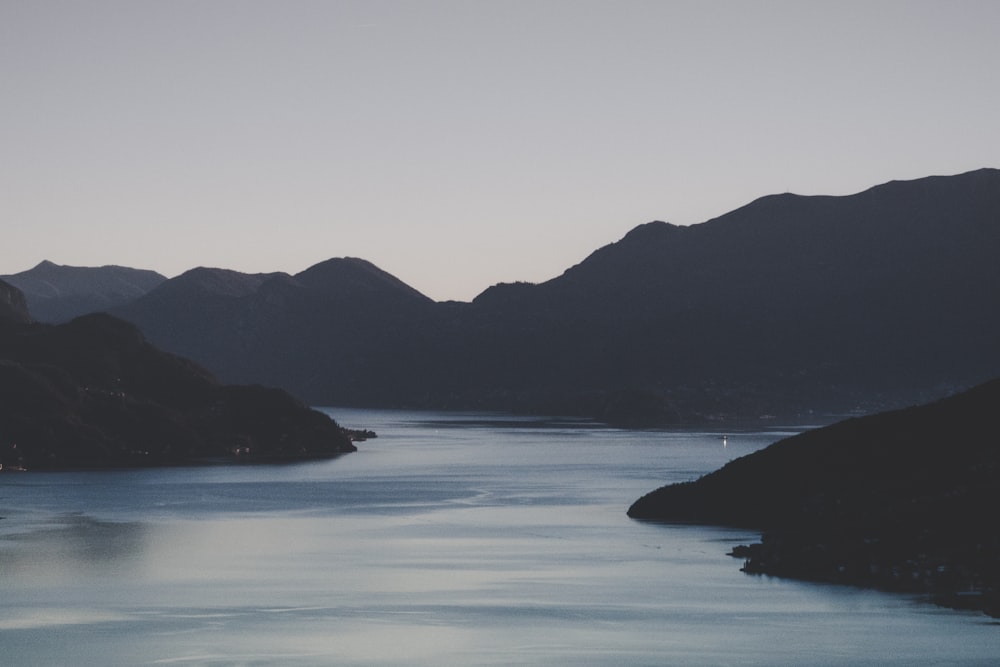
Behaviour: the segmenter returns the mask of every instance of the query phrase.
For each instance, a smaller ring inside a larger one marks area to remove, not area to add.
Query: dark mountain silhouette
[[[105,314],[91,314],[60,325],[29,323],[20,292],[0,281],[0,469],[56,469],[160,465],[215,461],[284,461],[333,456],[355,450],[349,434],[324,414],[310,409],[283,391],[259,386],[229,386],[220,384],[204,369],[188,361],[152,347],[134,326]]]
[[[26,300],[22,292],[10,284],[0,280],[0,325],[7,323],[28,323],[31,319]]]
[[[663,487],[634,502],[628,513],[632,518],[742,526],[765,530],[762,543],[735,551],[746,558],[745,571],[841,582],[897,590],[930,592],[948,604],[978,607],[1000,615],[1000,438],[997,434],[997,416],[1000,412],[1000,380],[995,380],[961,394],[931,404],[847,421],[792,437],[734,461],[697,481]]]
[[[382,384],[408,363],[405,358],[435,304],[431,300],[370,263],[358,258],[331,259],[293,276],[284,273],[248,275],[217,269],[195,269],[167,282],[145,296],[113,312],[139,325],[154,343],[210,366],[221,377],[232,382],[258,382],[281,386],[318,404],[396,403],[395,397],[420,382],[418,378],[402,378],[398,384]]]
[[[644,224],[549,282],[495,285],[469,303],[435,303],[365,261],[334,259],[299,274],[233,278],[245,288],[231,292],[206,287],[175,293],[176,284],[204,276],[181,276],[114,312],[139,325],[154,343],[203,363],[226,380],[280,385],[313,404],[495,409],[583,414],[631,425],[701,420],[747,420],[765,415],[812,420],[826,418],[815,414],[878,410],[925,401],[1000,375],[1000,261],[1000,170],[986,169],[965,174],[888,183],[849,197],[771,195],[707,223],[684,228],[660,222]]]
[[[86,267],[64,266],[44,261],[31,269],[15,274],[0,277],[23,292],[32,314],[38,321],[53,323],[66,322],[79,315],[106,310],[134,300],[165,281],[165,277],[156,272],[119,266]]]

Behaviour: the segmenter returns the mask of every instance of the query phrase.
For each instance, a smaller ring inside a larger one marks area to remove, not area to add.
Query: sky
[[[174,276],[196,266],[294,274],[330,257],[362,257],[436,300],[469,300],[495,282],[549,280],[643,222],[662,220],[685,225],[704,222],[770,193],[849,195],[880,183],[1000,166],[1000,3],[995,0],[782,2],[525,0],[463,1],[141,0],[0,0],[0,274],[23,271],[45,259],[74,266],[125,265]]]

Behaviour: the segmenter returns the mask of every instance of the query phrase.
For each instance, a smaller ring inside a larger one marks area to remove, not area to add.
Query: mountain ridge
[[[641,224],[546,282],[491,285],[470,302],[435,302],[364,259],[336,257],[297,274],[256,274],[238,294],[189,295],[153,302],[169,292],[170,283],[112,311],[140,326],[153,342],[203,363],[228,381],[276,383],[315,404],[507,410],[580,414],[629,424],[756,420],[763,414],[813,421],[817,414],[841,414],[923,402],[1000,374],[1000,316],[993,304],[1000,301],[1000,201],[1000,170],[986,169],[963,174],[884,183],[850,196],[771,194],[699,225],[679,226],[659,221]]]
[[[3,280],[16,287],[23,293],[33,316],[40,321],[54,323],[66,322],[79,315],[108,309],[128,302],[147,292],[168,279],[153,271],[108,264],[100,267],[81,267],[56,264],[45,259],[31,269],[15,274],[0,276]]]

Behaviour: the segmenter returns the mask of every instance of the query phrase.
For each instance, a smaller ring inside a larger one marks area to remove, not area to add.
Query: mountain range
[[[59,265],[46,260],[31,269],[16,274],[0,275],[0,279],[17,288],[25,295],[32,316],[40,322],[53,323],[67,322],[77,316],[98,311],[104,311],[126,303],[146,293],[166,280],[165,276],[152,271],[119,266],[81,267]]]
[[[698,226],[680,227],[662,222],[643,224],[548,282],[496,284],[468,303],[435,302],[364,259],[334,258],[299,273],[250,274],[200,267],[169,280],[116,266],[87,270],[44,263],[19,277],[41,287],[27,294],[0,279],[0,467],[40,469],[176,464],[203,461],[275,461],[337,455],[354,449],[351,433],[290,395],[314,404],[562,412],[633,426],[709,422],[742,425],[762,417],[834,422],[840,414],[921,405],[849,419],[786,439],[692,482],[660,488],[633,503],[628,515],[638,519],[735,525],[763,530],[760,543],[734,548],[747,572],[929,593],[942,603],[1000,614],[997,417],[999,404],[1000,343],[1000,170],[985,169],[960,175],[887,183],[848,197],[772,195]],[[116,315],[88,314],[61,325],[32,322],[33,303],[48,303],[50,317],[64,317],[94,298]]]
[[[920,403],[1000,375],[1000,175],[1000,170],[984,169],[963,174],[887,183],[851,196],[770,195],[706,223],[684,227],[658,222],[643,224],[548,282],[496,284],[468,303],[435,302],[362,258],[334,258],[299,273],[244,274],[222,269],[196,268],[107,310],[137,325],[154,344],[200,362],[226,382],[278,385],[311,404],[458,409],[487,409],[578,414],[629,425],[756,420],[763,416],[811,421]]]

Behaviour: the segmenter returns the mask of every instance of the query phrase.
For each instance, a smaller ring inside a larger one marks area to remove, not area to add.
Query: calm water
[[[742,575],[726,550],[756,535],[735,530],[642,524],[628,519],[624,511],[636,497],[666,482],[690,479],[788,433],[731,433],[725,448],[720,433],[621,431],[580,423],[454,414],[333,410],[346,426],[374,428],[381,437],[334,461],[271,467],[220,467],[120,472],[116,473],[0,474],[0,663],[14,665],[994,665],[1000,660],[1000,626],[979,615],[945,611],[908,597]]]

